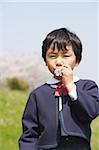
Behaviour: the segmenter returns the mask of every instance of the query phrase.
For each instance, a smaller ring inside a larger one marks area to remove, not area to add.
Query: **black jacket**
[[[23,115],[22,122],[23,128],[23,132],[19,140],[19,144],[20,150],[38,150],[39,147],[44,148],[51,148],[57,146],[58,132],[58,115],[57,104],[57,100],[54,95],[55,89],[54,89],[47,84],[44,84],[38,88],[33,91],[30,95],[25,108]],[[83,138],[90,142],[91,131],[90,127],[91,121],[99,115],[99,94],[97,85],[93,81],[89,80],[80,80],[76,82],[78,99],[74,101],[68,96],[68,95],[64,97],[63,104],[62,117],[63,123],[63,127],[66,134],[67,135],[82,137]]]

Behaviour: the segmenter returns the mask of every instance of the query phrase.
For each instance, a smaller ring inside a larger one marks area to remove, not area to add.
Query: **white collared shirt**
[[[77,100],[77,97],[76,84],[73,88],[68,94],[71,98],[73,102],[74,101]],[[47,82],[47,84],[50,84],[52,86],[50,87],[56,88],[57,85],[56,84],[60,82],[60,81],[56,79],[53,77],[52,79]],[[60,95],[59,100],[59,111],[63,110],[62,109],[62,98]],[[73,78],[73,82],[76,82],[80,79],[78,77],[74,76]]]

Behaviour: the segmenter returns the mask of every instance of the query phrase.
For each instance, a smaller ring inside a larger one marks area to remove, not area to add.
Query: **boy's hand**
[[[62,81],[65,87],[67,88],[68,92],[70,92],[73,88],[75,86],[73,80],[73,71],[70,66],[66,65],[67,66],[63,66],[61,70],[62,72]]]

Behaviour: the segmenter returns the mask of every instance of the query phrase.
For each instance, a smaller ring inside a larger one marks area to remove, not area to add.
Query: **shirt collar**
[[[52,85],[53,85],[58,83],[61,82],[53,77],[48,81],[45,83]],[[75,76],[73,76],[73,82],[77,82],[79,79],[79,77]]]

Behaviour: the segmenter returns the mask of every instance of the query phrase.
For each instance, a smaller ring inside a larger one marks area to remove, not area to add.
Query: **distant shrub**
[[[24,80],[16,77],[11,77],[13,78],[7,78],[6,81],[7,86],[11,89],[13,90],[17,89],[15,90],[27,90],[29,88],[29,84]]]

